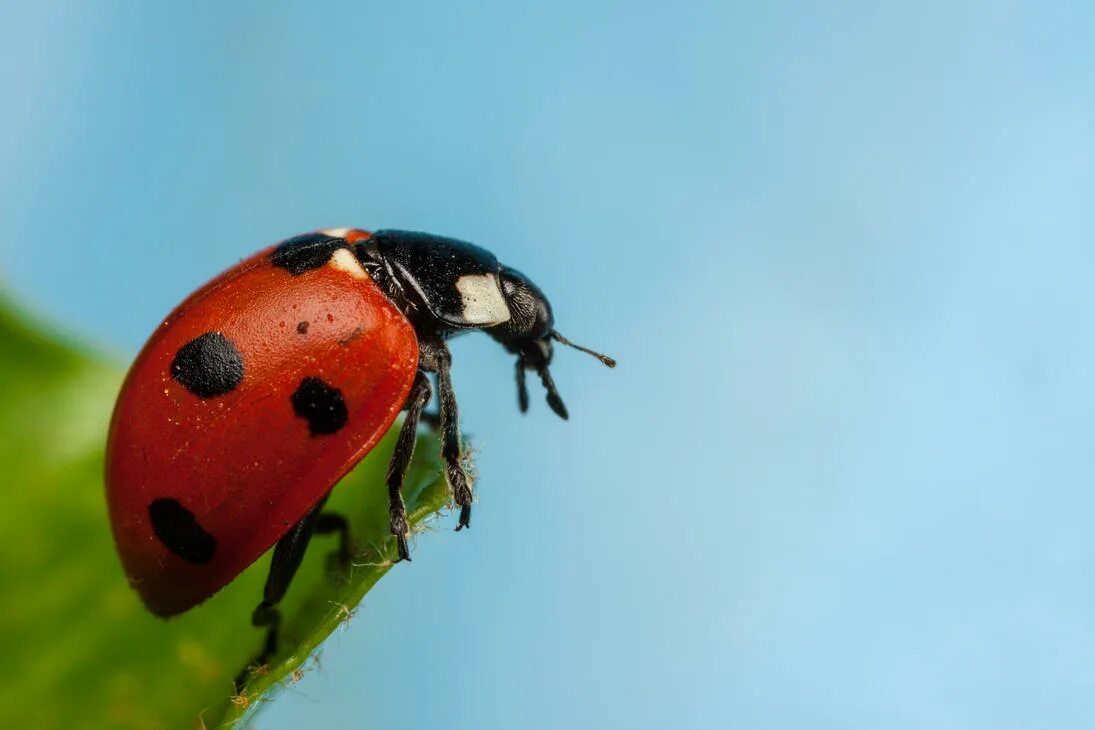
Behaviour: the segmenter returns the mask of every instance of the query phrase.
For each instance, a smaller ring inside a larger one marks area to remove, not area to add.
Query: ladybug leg
[[[527,412],[529,405],[529,396],[526,381],[526,363],[524,358],[519,356],[516,362],[516,381],[517,385],[519,410],[523,413]]]
[[[550,407],[558,416],[564,420],[568,420],[569,415],[566,407],[559,394],[553,379],[547,367],[539,368],[538,373],[546,392],[546,399]]]
[[[324,512],[319,515],[315,529],[316,534],[327,534],[335,532],[339,533],[339,547],[337,552],[333,555],[340,563],[345,564],[349,562],[352,554],[349,523],[345,516],[330,512]]]
[[[326,499],[325,497],[301,520],[292,527],[277,543],[273,553],[269,572],[264,588],[263,600],[252,613],[252,624],[257,627],[268,627],[266,639],[262,650],[256,658],[246,666],[235,679],[236,688],[243,688],[252,667],[266,665],[277,653],[281,616],[277,606],[285,594],[302,561],[308,545],[320,519],[320,512]]]
[[[517,357],[515,372],[518,394],[518,406],[522,413],[527,412],[529,404],[529,396],[526,381],[526,370],[531,369],[536,371],[545,389],[547,402],[551,408],[560,418],[567,420],[569,416],[567,409],[559,393],[547,366],[543,361],[530,360],[522,353]]]
[[[389,494],[390,531],[397,539],[398,561],[410,560],[407,538],[409,529],[406,517],[405,505],[401,493],[404,477],[415,447],[417,427],[422,411],[433,393],[427,376],[420,370],[416,374],[405,408],[407,413],[399,433],[386,478]]]
[[[441,424],[440,413],[428,411],[423,411],[420,417],[420,422],[436,433],[440,431]]]
[[[460,438],[458,409],[451,378],[451,354],[443,340],[437,339],[423,344],[426,355],[437,374],[440,406],[442,451],[442,457],[445,462],[448,481],[453,491],[454,502],[461,508],[457,531],[470,526],[470,519],[472,500],[472,493],[460,459]]]

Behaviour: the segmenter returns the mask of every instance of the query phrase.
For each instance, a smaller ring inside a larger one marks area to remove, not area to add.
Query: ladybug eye
[[[501,272],[502,289],[508,303],[512,319],[509,325],[509,330],[514,337],[531,338],[540,338],[545,336],[553,323],[553,317],[550,306],[542,292],[526,277],[521,272],[505,266]]]

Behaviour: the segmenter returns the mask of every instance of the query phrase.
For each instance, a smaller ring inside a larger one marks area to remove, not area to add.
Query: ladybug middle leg
[[[420,423],[422,424],[436,434],[440,432],[441,427],[440,412],[423,411],[420,417]]]
[[[422,411],[433,393],[427,375],[420,369],[416,374],[407,399],[405,408],[407,412],[399,433],[386,478],[389,495],[390,532],[397,538],[398,561],[410,560],[407,538],[409,527],[407,522],[405,505],[401,493],[402,484],[413,453],[417,437],[417,427]]]
[[[352,552],[349,522],[344,515],[328,512],[324,512],[319,515],[315,529],[315,534],[327,534],[335,532],[339,533],[339,546],[337,552],[332,555],[338,563],[344,566],[349,562],[352,556]]]
[[[470,526],[472,494],[465,471],[461,463],[461,451],[458,409],[451,378],[451,354],[445,342],[439,337],[420,339],[420,368],[437,373],[440,407],[441,445],[442,457],[445,462],[447,479],[452,490],[454,502],[461,508],[457,531]]]

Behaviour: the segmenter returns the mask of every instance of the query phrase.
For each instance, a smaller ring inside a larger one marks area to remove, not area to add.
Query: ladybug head
[[[381,230],[356,245],[357,256],[421,333],[447,334],[474,329],[482,329],[517,357],[517,380],[520,409],[525,411],[529,405],[524,373],[530,369],[538,374],[547,392],[548,403],[560,417],[567,418],[567,411],[548,370],[553,356],[553,343],[560,343],[590,354],[609,367],[615,367],[615,360],[572,343],[555,330],[551,306],[541,290],[520,271],[501,265],[490,252],[466,242],[419,232]]]
[[[528,395],[525,383],[525,370],[533,370],[538,374],[547,392],[547,400],[553,411],[566,420],[568,413],[548,369],[554,354],[553,342],[558,342],[590,354],[609,367],[616,367],[613,359],[569,341],[554,329],[554,318],[550,304],[540,289],[527,277],[517,270],[503,266],[499,273],[499,281],[510,315],[509,319],[486,330],[489,335],[518,357],[517,364],[518,400],[522,413],[528,409]]]

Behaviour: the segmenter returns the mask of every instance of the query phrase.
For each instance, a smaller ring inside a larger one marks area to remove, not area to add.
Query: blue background
[[[304,229],[340,226],[417,228],[474,240],[534,277],[552,298],[561,332],[620,359],[614,372],[575,352],[561,352],[554,371],[573,420],[557,421],[537,394],[527,418],[515,412],[511,361],[484,337],[466,337],[453,347],[463,422],[480,451],[475,529],[419,536],[412,566],[393,571],[324,650],[322,666],[265,711],[260,726],[547,728],[1011,728],[1088,726],[1095,711],[1095,588],[1092,293],[1095,173],[1095,17],[1088,2],[830,3],[359,3],[49,4],[0,9],[0,277],[24,300],[67,332],[128,359],[163,315],[195,286],[251,251]]]

